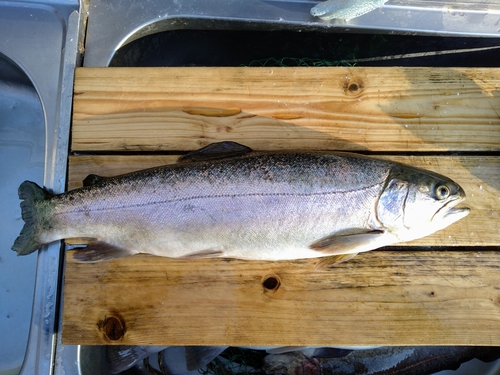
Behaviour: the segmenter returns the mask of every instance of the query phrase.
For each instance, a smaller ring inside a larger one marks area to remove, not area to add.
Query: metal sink
[[[1,229],[2,250],[0,257],[0,330],[4,339],[0,346],[0,375],[14,374],[67,375],[107,374],[103,347],[63,345],[60,341],[59,302],[63,293],[60,244],[52,244],[35,255],[19,258],[9,249],[22,226],[16,188],[24,179],[30,179],[57,193],[65,190],[70,123],[73,75],[75,66],[80,65],[80,54],[85,46],[83,65],[90,67],[117,65],[132,66],[170,65],[162,56],[155,62],[127,58],[127,53],[144,56],[153,44],[164,39],[168,32],[177,32],[176,37],[191,39],[210,33],[239,32],[242,36],[262,32],[278,32],[284,40],[294,35],[306,35],[325,40],[352,33],[471,37],[486,37],[487,43],[476,46],[470,38],[471,47],[492,51],[498,46],[493,38],[499,36],[500,3],[496,0],[470,1],[468,6],[454,1],[390,0],[383,8],[347,23],[339,21],[324,22],[313,18],[308,12],[317,0],[152,0],[147,2],[132,0],[98,0],[87,3],[82,0],[0,1],[0,153],[3,181],[0,190],[4,197],[1,207],[8,221]],[[140,365],[126,373],[146,373]],[[167,52],[178,57],[179,51],[173,48]],[[193,62],[182,60],[178,65],[189,65]],[[268,41],[255,34],[250,38]],[[367,64],[377,64],[372,58]]]
[[[21,368],[24,374],[49,374],[52,368],[54,328],[56,323],[56,302],[59,274],[59,246],[54,245],[35,256],[19,258],[9,249],[22,226],[16,187],[25,179],[30,179],[56,192],[64,191],[70,117],[73,71],[77,54],[77,36],[79,17],[79,4],[75,1],[45,2],[0,2],[0,150],[2,181],[0,188],[3,197],[1,207],[4,219],[0,230],[2,249],[0,257],[0,330],[2,337],[0,344],[0,374],[18,374]]]
[[[29,333],[29,323],[31,315],[37,257],[17,258],[13,252],[7,251],[12,244],[20,228],[19,205],[16,192],[19,180],[25,176],[38,181],[43,180],[45,131],[42,107],[35,89],[26,75],[8,58],[0,54],[0,161],[15,160],[15,163],[1,162],[0,173],[4,177],[0,190],[3,198],[1,207],[6,223],[0,227],[0,237],[3,249],[0,264],[0,299],[2,303],[0,310],[0,330],[5,337],[14,338],[0,343],[0,374],[16,373],[20,368],[23,360]]]

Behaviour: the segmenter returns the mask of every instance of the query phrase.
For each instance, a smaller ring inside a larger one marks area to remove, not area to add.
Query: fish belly
[[[301,193],[273,192],[252,193],[252,188],[245,188],[246,193],[235,194],[233,189],[227,193],[220,189],[212,193],[206,191],[203,196],[197,191],[190,195],[185,193],[180,197],[171,197],[161,200],[146,200],[144,204],[123,205],[124,199],[114,199],[122,203],[117,206],[96,205],[83,210],[74,210],[58,215],[61,221],[59,237],[92,237],[125,249],[133,253],[147,253],[174,258],[206,253],[217,253],[221,256],[242,259],[265,260],[282,260],[325,256],[320,252],[310,249],[310,245],[320,239],[340,232],[370,228],[370,219],[382,185],[375,185],[370,188],[345,192],[326,191]]]

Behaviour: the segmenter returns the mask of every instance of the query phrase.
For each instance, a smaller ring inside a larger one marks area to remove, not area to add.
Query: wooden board
[[[373,251],[355,258],[328,272],[315,272],[314,267],[317,260],[285,262],[254,262],[215,260],[181,261],[139,255],[101,264],[77,264],[68,253],[66,268],[63,326],[63,336],[65,344],[186,345],[321,345],[499,345],[500,307],[499,252],[476,251],[402,252]],[[266,289],[263,284],[270,276],[280,281],[278,289]]]
[[[396,151],[500,150],[500,69],[416,68],[387,67],[383,68],[225,68],[194,68],[144,69],[110,68],[76,69],[75,85],[72,151],[120,150],[125,151],[154,151],[191,150],[215,141],[237,139],[255,149],[266,150],[286,148],[305,149]]]
[[[466,203],[473,210],[467,218],[438,233],[401,247],[368,252],[325,272],[314,271],[317,260],[277,262],[255,262],[217,259],[188,262],[142,255],[96,264],[77,264],[67,252],[65,273],[62,339],[65,344],[188,345],[500,345],[500,288],[499,281],[500,253],[500,156],[487,152],[500,150],[500,102],[498,94],[500,69],[422,69],[392,68],[234,68],[76,69],[72,148],[69,166],[69,188],[79,187],[86,174],[114,175],[176,161],[178,151],[192,150],[216,140],[234,140],[260,150],[295,149],[377,151],[378,156],[421,166],[445,174],[462,185],[468,196]],[[449,151],[468,151],[461,155]]]

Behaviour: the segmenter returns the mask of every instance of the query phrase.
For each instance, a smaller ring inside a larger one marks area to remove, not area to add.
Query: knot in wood
[[[281,284],[280,278],[276,275],[269,275],[265,277],[262,283],[265,292],[272,292],[272,293],[276,292],[279,288]]]
[[[103,322],[102,320],[101,328],[106,338],[112,341],[120,340],[124,336],[125,332],[125,324],[121,318],[114,316],[105,318]]]
[[[364,88],[363,82],[359,78],[353,79],[350,77],[346,77],[343,86],[344,93],[347,95],[357,96],[361,94]]]
[[[360,89],[359,85],[355,83],[352,83],[348,85],[348,90],[351,92],[355,92],[359,90]]]

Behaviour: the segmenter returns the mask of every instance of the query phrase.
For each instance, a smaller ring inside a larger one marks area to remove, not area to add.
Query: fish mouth
[[[451,200],[438,210],[433,217],[433,222],[435,218],[436,219],[441,219],[446,221],[450,223],[457,221],[466,216],[470,213],[470,208],[466,207],[455,207],[464,201],[466,197],[458,197],[457,199]]]

